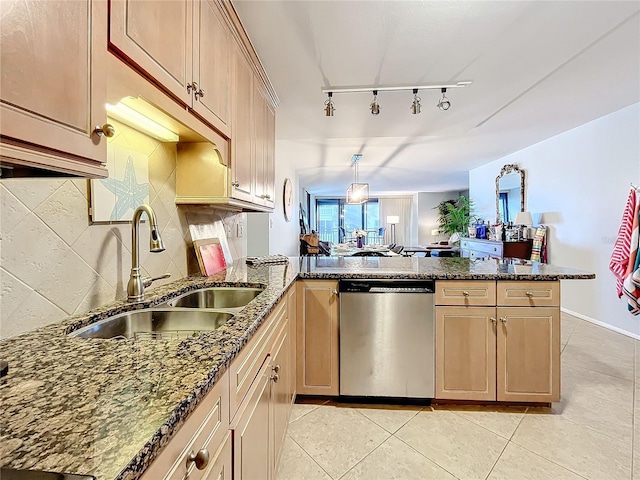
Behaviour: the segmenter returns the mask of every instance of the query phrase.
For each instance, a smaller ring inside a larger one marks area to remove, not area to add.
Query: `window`
[[[345,241],[345,237],[348,238],[352,237],[354,230],[359,229],[377,233],[380,226],[379,207],[377,199],[370,199],[367,203],[356,205],[346,203],[345,199],[317,199],[316,204],[317,212],[316,216],[317,222],[316,228],[320,240],[334,243],[341,243]]]

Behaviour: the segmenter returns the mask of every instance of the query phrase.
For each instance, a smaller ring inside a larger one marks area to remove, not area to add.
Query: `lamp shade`
[[[515,217],[514,224],[517,225],[522,225],[529,226],[533,225],[533,223],[532,216],[530,212],[517,212]]]
[[[387,216],[386,218],[387,224],[399,224],[399,216]]]

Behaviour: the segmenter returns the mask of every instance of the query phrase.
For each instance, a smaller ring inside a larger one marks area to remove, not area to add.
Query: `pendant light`
[[[353,154],[351,161],[354,166],[354,181],[349,187],[348,186],[346,204],[361,204],[367,202],[369,198],[369,183],[359,183],[358,172],[358,164],[362,157],[362,154]]]

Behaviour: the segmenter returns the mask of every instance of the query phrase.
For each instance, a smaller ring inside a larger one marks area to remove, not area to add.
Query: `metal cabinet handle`
[[[524,293],[527,295],[525,296],[532,297],[533,297],[533,292],[529,291],[528,291]]]
[[[504,324],[506,325],[507,321],[507,318],[505,317],[500,317],[500,321]]]
[[[469,296],[469,292],[468,291],[464,291],[462,292],[463,296],[467,297],[465,296]]]
[[[274,374],[271,378],[271,380],[275,381],[273,382],[276,383],[277,383],[279,379],[279,375],[278,374]]]
[[[198,84],[196,82],[192,82],[187,84],[187,92],[190,93],[192,89],[196,95],[199,88]]]
[[[491,322],[495,325],[497,323],[497,319],[494,317],[490,317]]]
[[[110,138],[114,136],[115,134],[115,129],[112,125],[107,123],[101,126],[96,126],[94,129],[93,133],[94,133],[99,136],[104,136]]]
[[[235,182],[234,180],[231,184],[232,186],[237,188],[238,186],[239,188],[240,184],[237,180]]]
[[[201,449],[196,453],[192,450],[188,453],[186,464],[187,468],[189,468],[190,464],[195,462],[195,465],[198,470],[202,470],[206,468],[209,462],[209,457],[210,459],[209,453],[207,449]]]
[[[335,289],[332,291],[333,295],[338,295],[338,291]]]
[[[203,89],[199,88],[199,89],[194,92],[194,93],[196,100],[200,97],[201,98],[205,96],[205,92]]]
[[[279,365],[277,365],[272,368],[272,369],[276,374],[280,372],[281,366]]]

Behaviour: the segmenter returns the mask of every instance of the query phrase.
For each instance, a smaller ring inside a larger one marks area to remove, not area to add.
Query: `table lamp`
[[[517,225],[521,225],[525,227],[523,231],[523,239],[529,239],[529,234],[528,227],[532,226],[533,224],[532,216],[530,212],[517,212],[515,217],[514,224]]]
[[[386,217],[387,223],[392,227],[390,228],[391,232],[391,243],[395,243],[396,242],[395,235],[395,225],[400,223],[399,222],[399,216],[388,216]]]

